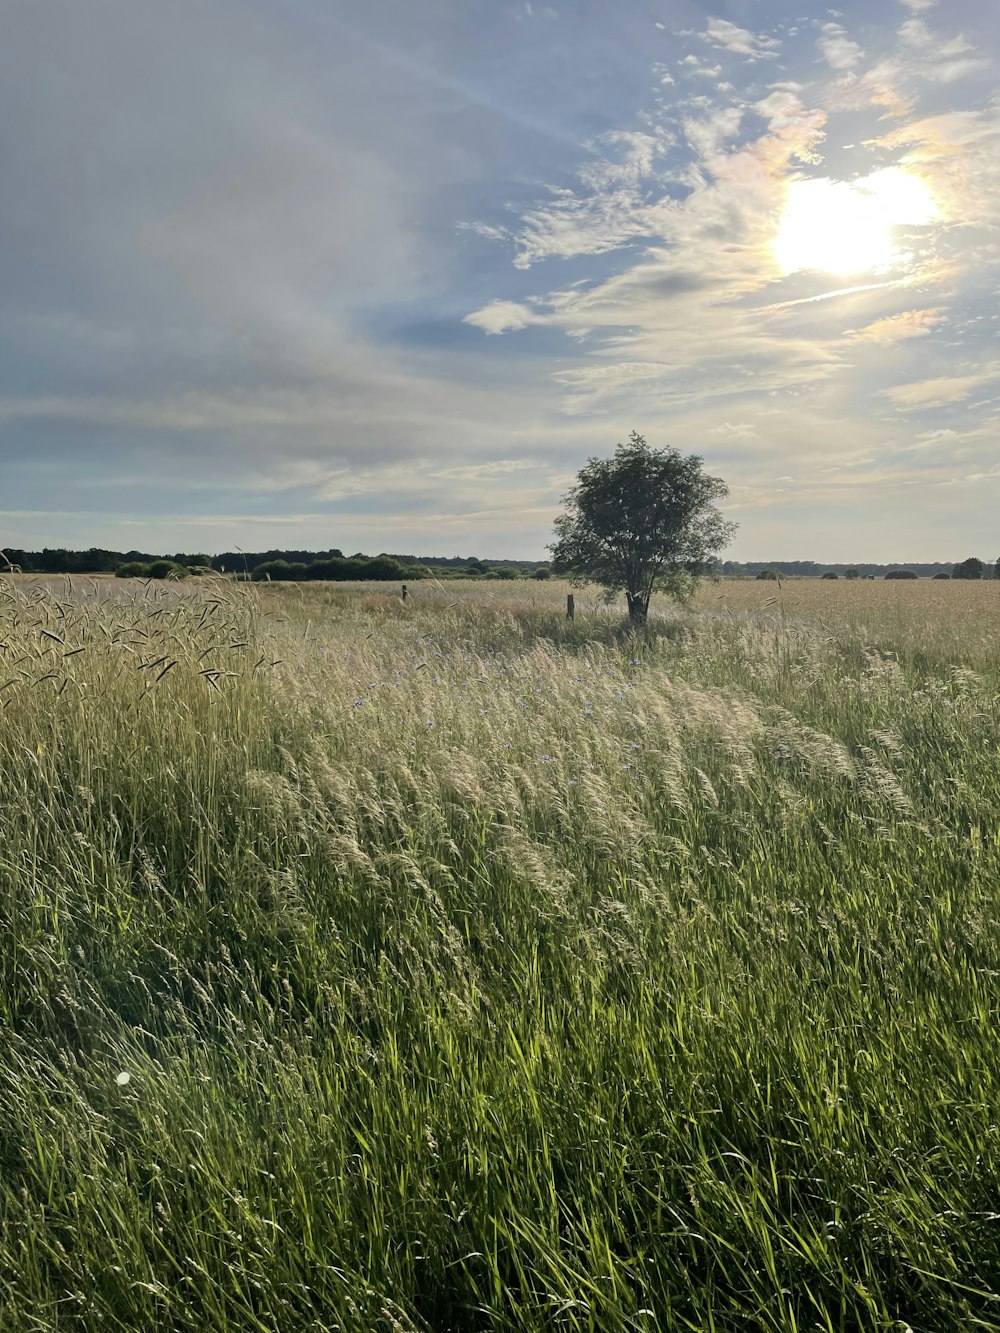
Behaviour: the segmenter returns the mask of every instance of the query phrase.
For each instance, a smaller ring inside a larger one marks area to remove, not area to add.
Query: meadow
[[[390,586],[180,584],[0,579],[0,1328],[5,1333],[206,1333],[709,1330],[713,1333],[1000,1329],[1000,586],[994,583],[705,583],[691,609],[661,603],[641,635],[589,593],[565,621],[565,584],[414,584],[405,606]]]

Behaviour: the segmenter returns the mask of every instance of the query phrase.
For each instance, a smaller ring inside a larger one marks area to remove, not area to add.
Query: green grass
[[[20,580],[0,584],[0,1330],[23,1333],[102,1329],[246,1333],[516,1330],[1000,1330],[1000,747],[994,587],[839,587],[707,586],[695,610],[665,614],[638,638],[584,595],[572,625],[562,618],[563,585],[420,585],[405,608],[386,588],[105,587]]]

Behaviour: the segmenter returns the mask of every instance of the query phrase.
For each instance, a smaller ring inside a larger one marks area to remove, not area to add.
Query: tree
[[[982,579],[985,572],[984,561],[972,556],[955,565],[952,574],[953,579],[975,580]]]
[[[821,576],[823,580],[836,580],[840,577],[838,573],[834,571],[827,571]]]
[[[883,576],[887,580],[910,580],[917,579],[918,575],[912,570],[893,570],[888,572]]]
[[[852,580],[857,580],[859,577],[859,571],[854,568],[848,568],[844,574],[845,579]]]
[[[646,620],[651,593],[658,589],[682,601],[691,595],[699,577],[735,533],[735,525],[724,519],[713,503],[729,494],[723,480],[704,474],[700,456],[683,456],[674,448],[652,449],[644,437],[633,431],[610,459],[590,458],[578,475],[576,484],[562,500],[567,510],[555,520],[556,541],[550,545],[553,573],[567,575],[577,586],[593,581],[612,595],[625,591],[630,619],[639,625]]]

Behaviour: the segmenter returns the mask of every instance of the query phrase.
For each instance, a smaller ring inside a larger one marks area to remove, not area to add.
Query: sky
[[[740,527],[730,559],[943,560],[998,555],[1000,392],[1000,115],[997,0],[866,0],[833,9],[792,0],[362,0],[0,0],[0,547],[91,546],[158,551],[294,548],[543,559],[561,499],[588,455],[607,456],[634,428],[653,444],[696,454],[731,487],[725,510]]]

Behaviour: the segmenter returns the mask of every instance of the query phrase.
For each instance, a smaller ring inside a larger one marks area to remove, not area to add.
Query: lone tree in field
[[[556,541],[551,545],[553,573],[567,575],[574,584],[597,583],[610,594],[625,591],[630,619],[639,625],[645,621],[654,589],[685,601],[735,532],[736,525],[725,520],[713,503],[729,493],[722,479],[704,474],[700,456],[683,456],[675,448],[652,449],[644,437],[633,431],[627,443],[618,445],[612,459],[590,458],[563,501],[567,510],[555,520]]]

